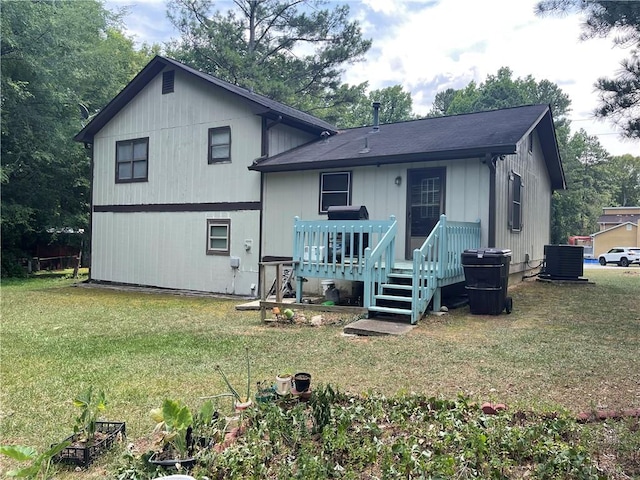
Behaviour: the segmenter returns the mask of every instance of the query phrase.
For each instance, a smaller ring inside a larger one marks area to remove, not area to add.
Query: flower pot
[[[253,403],[251,399],[246,400],[248,401],[242,402],[237,401],[234,403],[234,407],[236,411],[243,411],[250,407]]]
[[[126,437],[126,429],[125,422],[118,422],[96,421],[96,437],[92,443],[80,443],[81,434],[74,434],[64,440],[72,442],[71,444],[60,452],[55,458],[56,461],[67,464],[72,464],[84,467],[88,466],[101,454],[107,451],[119,437],[122,438]]]
[[[162,467],[166,469],[175,469],[177,470],[181,468],[187,469],[187,470],[193,467],[195,463],[195,458],[191,457],[185,458],[162,458],[167,455],[162,455],[162,453],[155,452],[148,460],[148,462],[154,465]]]
[[[291,392],[292,376],[289,374],[284,374],[276,376],[276,382],[275,386],[277,394],[282,396],[287,395]]]
[[[310,386],[311,377],[312,376],[308,373],[301,372],[294,375],[294,387],[296,392],[301,393],[308,391]]]
[[[255,395],[255,399],[257,403],[268,403],[273,401],[276,397],[276,393],[273,387],[272,388],[262,389],[258,391]]]

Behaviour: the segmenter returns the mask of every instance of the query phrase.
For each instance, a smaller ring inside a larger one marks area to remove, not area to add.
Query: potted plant
[[[104,391],[94,393],[93,386],[89,387],[73,399],[73,405],[81,410],[74,426],[74,434],[64,440],[70,443],[55,456],[55,460],[87,467],[99,455],[111,447],[116,440],[126,435],[125,422],[118,422],[102,421],[98,420],[101,413],[105,411],[108,403]]]
[[[256,383],[257,387],[255,397],[257,403],[268,403],[273,401],[276,397],[276,392],[275,387],[271,384],[265,381],[260,381]]]
[[[169,399],[165,399],[161,408],[151,410],[151,418],[157,422],[153,432],[154,442],[154,451],[149,459],[149,463],[169,469],[188,469],[194,465],[199,451],[209,449],[224,437],[224,425],[221,429],[220,419],[212,401],[209,400],[203,404],[198,412],[194,415],[188,407],[179,401]]]
[[[251,378],[250,363],[248,350],[245,346],[246,365],[247,371],[247,381],[246,394],[242,396],[239,392],[231,383],[226,375],[218,364],[215,368],[221,376],[228,388],[230,393],[234,398],[234,406],[237,411],[243,411],[252,405],[251,394]]]
[[[192,432],[193,416],[189,408],[177,400],[165,399],[161,408],[151,410],[151,417],[156,423],[153,433],[154,441],[154,454],[150,457],[149,462],[156,465],[167,467],[181,466],[187,468],[193,465],[195,461],[193,457],[193,439]]]

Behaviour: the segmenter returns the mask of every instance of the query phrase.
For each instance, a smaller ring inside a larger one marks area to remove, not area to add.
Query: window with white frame
[[[231,130],[229,126],[224,127],[212,128],[208,129],[208,163],[211,164],[221,162],[226,162],[231,161]]]
[[[116,173],[115,175],[116,183],[141,182],[148,180],[148,163],[149,137],[143,138],[120,141],[116,142]]]
[[[230,255],[230,219],[207,219],[207,244],[206,255]]]
[[[523,198],[523,191],[524,185],[521,176],[515,172],[512,171],[509,176],[509,220],[508,224],[512,232],[518,232],[522,230],[523,224],[522,206]]]
[[[319,213],[327,213],[329,207],[334,206],[346,206],[351,204],[352,177],[351,172],[328,172],[320,174],[320,186]]]

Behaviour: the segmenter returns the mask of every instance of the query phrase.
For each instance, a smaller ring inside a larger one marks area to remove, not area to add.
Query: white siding
[[[156,77],[96,135],[94,146],[94,205],[260,201],[259,187],[260,175],[246,170],[261,153],[261,120],[246,104],[230,94],[177,71],[175,81],[175,93],[161,95],[162,74]],[[148,182],[115,184],[115,141],[149,137]],[[232,145],[231,162],[209,165],[207,160],[208,128],[231,126]]]
[[[528,253],[530,265],[537,265],[544,257],[544,245],[550,242],[551,184],[537,135],[534,131],[533,152],[529,154],[526,135],[518,145],[517,153],[506,157],[504,161],[498,161],[496,177],[497,190],[496,195],[497,206],[496,221],[496,248],[508,248],[512,250],[511,272],[521,271],[525,269],[525,255]],[[509,201],[509,174],[512,170],[520,175],[524,184],[522,205],[523,227],[520,232],[511,232],[508,223]]]
[[[288,126],[280,124],[278,124],[269,129],[269,155],[274,156],[278,154],[307,143],[319,137],[300,131]]]
[[[213,212],[137,213],[94,213],[93,218],[93,250],[92,279],[96,280],[180,289],[247,295],[258,292],[251,290],[251,284],[257,284],[258,231],[259,211],[245,211],[226,213]],[[230,256],[206,255],[207,222],[208,218],[231,218],[230,230],[232,243],[230,255],[240,257],[240,267],[236,270],[230,268]],[[253,241],[253,248],[247,252],[244,247],[245,238]]]
[[[95,137],[93,199],[98,211],[93,213],[92,232],[92,279],[96,280],[182,289],[246,295],[258,294],[250,287],[258,282],[260,210],[210,211],[201,207],[201,211],[180,210],[180,205],[198,206],[207,203],[260,202],[260,174],[247,169],[261,154],[262,120],[247,102],[223,90],[176,70],[174,93],[161,95],[161,74],[144,87]],[[115,183],[115,147],[116,141],[149,137],[148,182]],[[229,256],[206,255],[206,219],[217,218],[231,218],[231,256],[240,257],[240,269],[231,269]],[[231,126],[231,163],[208,164],[208,128]],[[100,211],[114,206],[127,205],[137,206],[135,212]],[[178,211],[151,212],[148,205],[169,204]],[[254,242],[249,252],[244,249],[245,239]],[[281,130],[281,144],[286,145],[287,131]],[[299,133],[293,144],[307,138],[307,134]]]
[[[398,222],[398,237],[396,243],[396,256],[398,260],[404,258],[407,190],[407,169],[439,167],[446,166],[446,185],[445,212],[450,220],[471,222],[480,219],[483,226],[483,241],[486,245],[486,227],[488,219],[488,187],[489,169],[478,159],[449,162],[427,162],[340,169],[295,172],[269,173],[265,175],[263,231],[263,255],[292,256],[293,220],[296,215],[303,220],[326,219],[326,215],[319,214],[319,173],[329,171],[351,171],[353,184],[352,193],[352,205],[366,205],[371,219],[387,219],[394,214]],[[394,181],[398,175],[403,179],[401,185],[397,186]]]

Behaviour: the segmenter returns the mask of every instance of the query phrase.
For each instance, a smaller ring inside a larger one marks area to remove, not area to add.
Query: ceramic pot
[[[275,386],[277,394],[282,396],[287,395],[291,392],[292,376],[289,374],[276,376],[276,382]]]
[[[309,373],[302,372],[294,374],[294,387],[296,391],[300,393],[308,391],[310,386],[311,376]]]
[[[244,402],[240,402],[236,401],[234,405],[236,411],[243,411],[250,407],[252,405],[252,401],[253,400],[249,399],[248,400]]]

